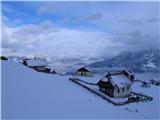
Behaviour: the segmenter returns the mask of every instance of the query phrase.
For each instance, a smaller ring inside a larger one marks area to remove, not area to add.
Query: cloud
[[[0,17],[2,18],[2,22],[8,22],[9,20],[9,18],[3,15]]]
[[[55,9],[53,5],[49,3],[41,5],[37,10],[36,10],[39,15],[48,14],[52,14],[54,10]]]
[[[142,25],[142,21],[138,20],[134,20],[126,19],[120,19],[119,22],[121,23],[125,23],[131,25]]]
[[[73,57],[77,58],[82,57],[102,57],[111,56],[115,55],[124,50],[134,50],[132,51],[153,48],[157,48],[159,44],[159,36],[144,34],[140,31],[139,30],[130,32],[123,32],[115,34],[107,34],[103,32],[89,31],[87,31],[62,27],[58,27],[48,20],[49,21],[45,21],[38,24],[28,24],[16,26],[10,26],[6,24],[2,24],[2,51],[4,54],[17,55],[29,55],[44,56],[61,57],[59,58],[67,57],[71,58]]]
[[[138,50],[142,50],[150,48],[157,48],[158,50],[160,43],[159,37],[160,37],[160,36],[149,35],[147,34],[142,34],[142,32],[138,30],[136,31],[134,31],[126,33],[121,33],[114,36],[113,37],[112,39],[114,43],[121,43],[123,46],[124,50],[130,50],[134,51]]]
[[[47,21],[37,24],[28,24],[20,26],[15,27],[11,27],[4,24],[2,28],[2,49],[9,51],[10,51],[10,54],[14,54],[29,55],[34,54],[32,55],[44,56],[48,55],[49,56],[70,57],[93,57],[102,56],[102,54],[106,49],[107,47],[116,46],[111,43],[111,42],[109,38],[107,38],[106,34],[102,32],[84,31],[76,29],[72,29],[56,27],[51,21]]]
[[[154,2],[149,3],[145,2],[139,2],[141,3],[133,2],[115,3],[101,2],[99,3],[95,2],[91,3],[85,2],[35,2],[34,7],[32,3],[28,1],[28,5],[25,5],[26,9],[28,8],[30,10],[24,10],[23,5],[21,6],[18,4],[7,4],[11,7],[2,6],[2,12],[4,13],[2,18],[3,25],[2,26],[2,43],[3,51],[12,54],[33,54],[43,56],[43,55],[54,56],[67,57],[96,56],[106,56],[115,54],[123,50],[132,50],[143,49],[153,47],[157,47],[159,44],[159,18],[157,18],[158,14],[158,4]],[[20,12],[25,13],[27,11],[30,17],[26,17],[21,14],[19,16],[19,11],[15,11],[17,6],[19,6]],[[13,18],[12,14],[16,14]],[[43,21],[47,19],[50,21]],[[40,15],[44,15],[43,17]],[[5,15],[8,17],[3,16]]]
[[[160,22],[160,19],[158,18],[151,18],[145,21],[151,23],[157,22]]]
[[[95,14],[85,15],[77,17],[72,17],[66,16],[63,20],[64,23],[69,23],[78,24],[82,22],[91,22],[91,21],[95,22],[96,20],[96,22],[102,19],[103,18],[103,14],[99,13],[97,13]]]
[[[98,20],[102,19],[103,15],[104,14],[98,13],[94,14],[93,14],[87,17],[88,20]]]

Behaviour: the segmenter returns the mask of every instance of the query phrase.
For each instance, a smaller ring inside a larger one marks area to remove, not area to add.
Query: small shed
[[[122,73],[114,74],[116,73],[112,74],[108,73],[107,75],[98,82],[99,90],[112,97],[127,97],[131,95],[131,83],[132,83],[127,76],[126,76]]]
[[[82,67],[77,70],[77,75],[82,76],[91,76],[91,72],[85,67]]]

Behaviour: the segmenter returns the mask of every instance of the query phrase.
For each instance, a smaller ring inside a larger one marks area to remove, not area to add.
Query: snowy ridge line
[[[120,106],[130,103],[128,101],[122,102],[115,102],[105,96],[94,90],[86,86],[79,82],[74,78],[69,78],[69,80],[77,84],[86,89],[92,93],[100,97],[110,103],[116,106]]]

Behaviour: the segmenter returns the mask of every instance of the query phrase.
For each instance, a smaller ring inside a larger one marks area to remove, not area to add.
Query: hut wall
[[[121,88],[116,88],[116,89],[114,89],[114,97],[126,97],[129,96],[131,94],[131,85],[129,85]],[[118,90],[119,89],[119,90]],[[119,91],[119,92],[118,92]]]
[[[91,73],[89,72],[83,72],[81,71],[76,73],[80,76],[91,76]]]

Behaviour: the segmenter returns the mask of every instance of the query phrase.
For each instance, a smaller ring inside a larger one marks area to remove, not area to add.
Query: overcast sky
[[[160,17],[160,10],[158,2],[2,2],[2,54],[7,55],[35,55],[40,56],[73,57],[99,57],[116,55],[118,53],[125,50],[130,50],[134,51],[139,50],[153,48],[158,48],[160,45],[159,33]]]

